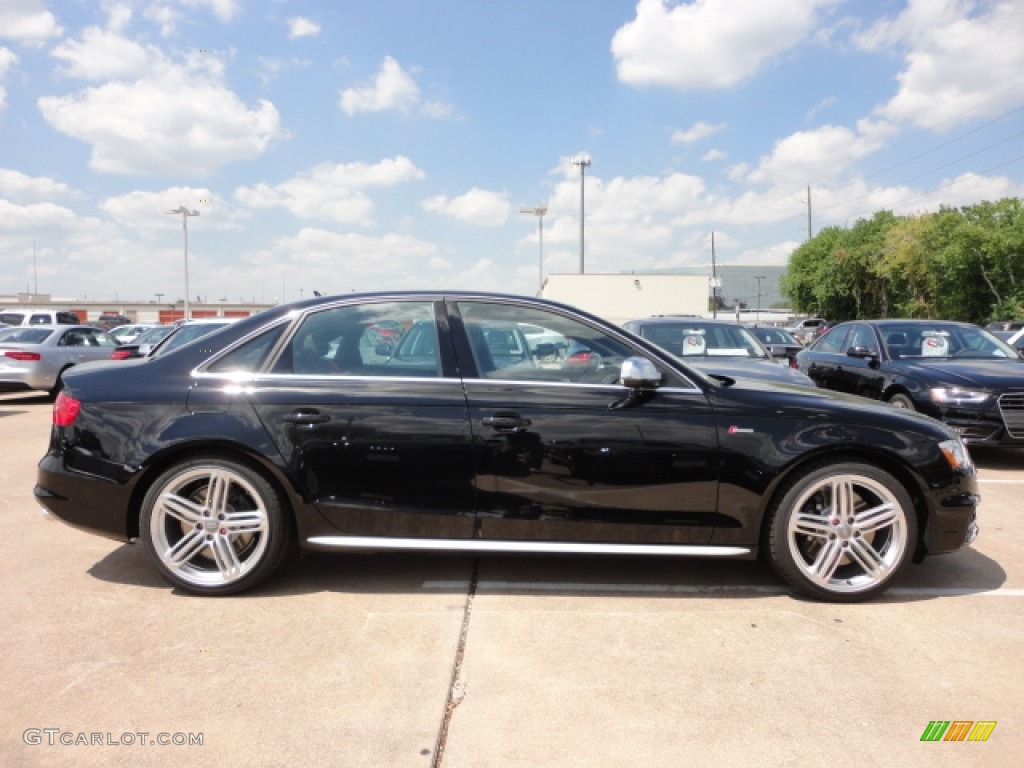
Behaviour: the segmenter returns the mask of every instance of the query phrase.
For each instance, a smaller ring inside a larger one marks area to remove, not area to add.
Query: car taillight
[[[565,362],[570,365],[586,365],[591,361],[592,353],[588,351],[586,352],[579,352],[572,355]]]
[[[52,421],[54,425],[64,427],[72,425],[78,416],[81,406],[81,402],[62,391],[58,395],[54,403],[53,410]]]
[[[3,356],[20,361],[37,361],[41,359],[40,353],[38,353],[23,351],[18,351],[6,351]]]
[[[795,358],[790,358],[789,363],[789,367],[793,369],[799,369],[798,360],[794,357]]]
[[[110,358],[112,360],[117,360],[129,358],[131,355],[131,351],[122,349],[116,349],[111,353]]]

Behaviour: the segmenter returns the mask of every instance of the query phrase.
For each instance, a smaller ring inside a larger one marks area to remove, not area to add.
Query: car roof
[[[964,327],[980,328],[974,324],[960,321],[940,319],[933,319],[907,318],[903,319],[895,318],[885,318],[883,319],[877,319],[855,320],[845,321],[842,325],[853,323],[863,323],[883,327],[895,325],[918,325],[922,326],[949,325]]]
[[[660,315],[646,318],[630,320],[629,323],[651,325],[683,325],[699,323],[745,327],[744,325],[733,320],[718,318],[707,318],[699,316],[666,316]]]

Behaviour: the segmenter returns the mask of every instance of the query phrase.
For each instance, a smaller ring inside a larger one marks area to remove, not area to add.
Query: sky
[[[824,226],[850,226],[882,209],[908,215],[1024,195],[1024,1],[1003,0],[494,0],[1,0],[0,5],[0,295],[34,291],[59,298],[175,301],[184,297],[184,231],[180,206],[199,214],[187,218],[190,293],[207,301],[286,302],[319,293],[426,288],[482,290],[534,295],[541,279],[539,236],[543,230],[543,274],[579,272],[582,204],[584,270],[605,273],[710,265],[712,232],[718,264],[784,264],[794,249]]]

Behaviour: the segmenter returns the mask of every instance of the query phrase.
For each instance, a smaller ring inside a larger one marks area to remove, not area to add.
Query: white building
[[[708,275],[646,274],[549,274],[545,280],[541,294],[543,298],[570,304],[617,324],[621,324],[629,320],[657,315],[706,315],[708,310],[710,284]]]

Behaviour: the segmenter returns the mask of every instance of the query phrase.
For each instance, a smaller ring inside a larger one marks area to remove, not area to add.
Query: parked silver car
[[[117,344],[116,340],[106,332],[90,326],[74,325],[36,325],[12,327],[0,330],[0,392],[31,390],[44,390],[55,396],[62,386],[62,374],[70,367],[83,362],[107,359]]]

